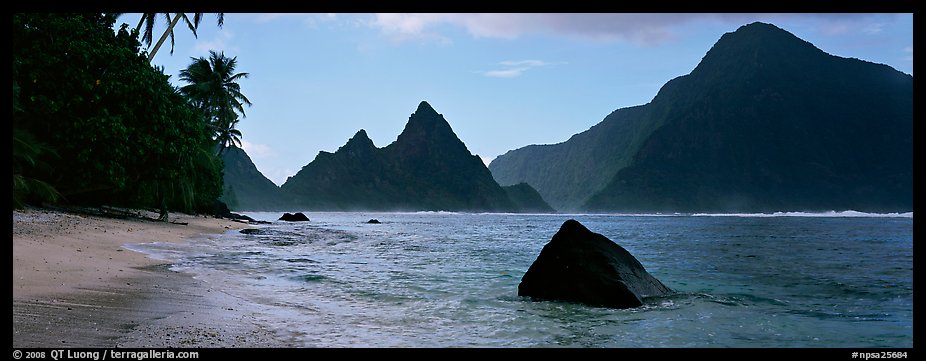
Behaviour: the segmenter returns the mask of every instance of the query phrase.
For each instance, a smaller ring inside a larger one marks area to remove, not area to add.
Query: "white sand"
[[[180,242],[195,236],[218,235],[229,229],[247,228],[245,224],[222,219],[172,213],[171,222],[187,222],[187,225],[131,219],[116,219],[35,209],[13,212],[13,299],[31,298],[78,291],[84,289],[124,284],[123,279],[137,277],[139,272],[138,268],[165,262],[151,259],[142,254],[125,249],[122,245],[155,242]]]
[[[170,271],[163,261],[148,258],[143,254],[124,249],[122,245],[155,242],[194,242],[201,237],[216,237],[228,230],[247,228],[246,224],[220,219],[171,213],[170,221],[189,223],[184,225],[133,219],[116,219],[35,209],[13,212],[13,347],[282,347],[288,344],[260,322],[262,310],[260,306],[225,294],[219,285],[208,286],[186,274]]]

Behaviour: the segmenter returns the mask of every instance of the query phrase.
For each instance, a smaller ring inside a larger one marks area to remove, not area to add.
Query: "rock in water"
[[[575,220],[567,220],[544,248],[522,278],[518,292],[519,296],[527,296],[540,299],[557,300],[583,303],[595,306],[618,308],[628,308],[641,306],[644,298],[672,294],[671,290],[646,271],[640,262],[627,251],[603,235],[592,232]]]
[[[258,221],[248,216],[235,213],[231,212],[228,207],[225,203],[219,200],[215,200],[213,203],[213,208],[212,215],[217,218],[223,218],[240,221],[244,221],[248,223],[259,224],[266,223],[270,223],[263,221]]]
[[[288,213],[284,213],[278,220],[284,221],[295,222],[305,222],[310,221],[307,216],[300,212],[293,214]]]
[[[381,222],[377,219],[371,219],[365,223],[372,224],[380,224]]]

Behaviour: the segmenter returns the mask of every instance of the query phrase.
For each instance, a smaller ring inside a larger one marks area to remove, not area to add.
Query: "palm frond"
[[[214,135],[213,139],[220,147],[220,154],[226,146],[240,144],[241,133],[235,128],[240,118],[245,116],[244,105],[251,106],[251,102],[240,90],[240,85],[237,81],[248,77],[249,73],[234,73],[237,62],[236,57],[228,58],[223,52],[211,50],[208,57],[193,58],[189,66],[180,72],[180,79],[188,84],[181,87],[181,92],[189,98],[191,103],[199,107],[208,120],[207,126],[212,130]]]
[[[43,181],[36,179],[26,177],[20,174],[13,174],[13,198],[12,200],[14,209],[21,209],[28,203],[30,199],[34,199],[40,202],[57,202],[62,196],[54,187]]]
[[[196,16],[200,16],[202,15],[198,13],[194,15],[194,20],[195,21],[191,22],[188,16],[184,13],[183,15],[182,13],[182,18],[187,25],[189,29],[193,34],[194,38],[198,38],[198,34],[197,33],[199,21]]]

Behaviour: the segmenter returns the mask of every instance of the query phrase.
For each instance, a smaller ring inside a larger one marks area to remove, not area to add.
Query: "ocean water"
[[[789,213],[758,215],[578,215],[468,214],[423,212],[419,213],[308,213],[311,223],[272,222],[247,235],[233,230],[218,238],[197,240],[184,245],[155,243],[127,246],[173,262],[175,270],[188,272],[224,292],[250,302],[260,314],[260,321],[291,346],[321,347],[913,347],[913,213],[878,215],[850,212],[817,214]],[[678,294],[647,300],[643,307],[621,310],[560,302],[534,301],[516,295],[520,278],[566,219],[575,219],[626,248],[656,277]],[[276,220],[280,213],[245,213],[257,219]],[[371,217],[383,223],[365,224]]]

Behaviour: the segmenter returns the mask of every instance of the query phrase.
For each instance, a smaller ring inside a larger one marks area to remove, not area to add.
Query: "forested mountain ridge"
[[[522,181],[530,183],[555,206],[595,211],[642,211],[651,212],[819,210],[904,211],[912,210],[912,76],[880,64],[830,55],[774,25],[753,22],[723,36],[690,74],[670,80],[647,105],[617,110],[593,128],[557,145],[524,147],[497,158],[489,167],[502,185]],[[609,175],[612,179],[586,199],[581,198]],[[548,182],[538,182],[545,174]]]
[[[404,129],[395,142],[383,148],[377,148],[362,129],[334,153],[320,152],[314,160],[285,182],[282,187],[283,194],[292,199],[298,208],[314,210],[370,210],[393,211],[411,210],[484,211],[516,211],[518,207],[495,181],[478,156],[472,154],[452,130],[448,122],[426,102],[421,102],[409,119]]]

